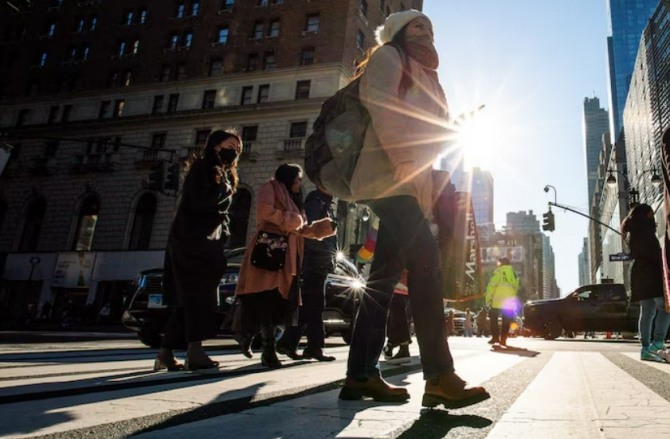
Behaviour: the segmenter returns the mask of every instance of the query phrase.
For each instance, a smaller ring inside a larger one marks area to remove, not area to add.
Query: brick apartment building
[[[70,299],[81,308],[88,304],[97,309],[109,302],[116,314],[120,313],[127,283],[141,270],[160,265],[177,199],[174,193],[147,186],[147,177],[158,164],[178,164],[194,150],[202,147],[211,129],[233,127],[241,132],[245,149],[240,165],[241,184],[233,208],[233,234],[228,245],[241,247],[255,230],[255,192],[282,162],[302,162],[304,143],[323,101],[349,80],[356,60],[374,43],[374,30],[390,13],[410,8],[422,9],[423,0],[108,0],[9,0],[0,6],[0,141],[12,147],[10,158],[0,178],[0,251],[3,273],[0,301],[5,313],[16,315],[32,303],[38,307],[48,299],[57,308]],[[345,205],[341,210],[348,218],[346,236],[339,236],[343,245],[361,238],[357,208]]]

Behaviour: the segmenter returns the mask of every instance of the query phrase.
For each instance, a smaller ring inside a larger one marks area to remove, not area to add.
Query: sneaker
[[[393,347],[390,343],[386,345],[385,345],[382,351],[383,357],[384,355],[385,360],[390,360],[393,356]]]
[[[664,351],[665,349],[665,347],[664,342],[660,341],[662,342],[653,341],[655,342],[652,342],[649,348],[649,351],[654,353],[658,353],[660,351]]]
[[[641,357],[640,357],[642,361],[666,362],[667,362],[665,358],[663,358],[656,353],[650,351],[649,348],[643,348],[641,351]]]
[[[670,350],[664,350],[656,352],[657,355],[668,363],[670,363]]]
[[[391,358],[387,360],[387,363],[392,364],[400,364],[407,363],[411,362],[409,347],[406,345],[401,345],[398,352]]]

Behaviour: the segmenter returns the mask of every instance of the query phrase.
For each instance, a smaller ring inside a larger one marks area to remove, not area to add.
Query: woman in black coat
[[[229,234],[229,208],[238,183],[237,162],[243,144],[237,134],[218,130],[211,133],[201,156],[190,159],[186,164],[187,173],[177,210],[169,235],[164,264],[164,300],[170,307],[171,313],[155,363],[154,370],[208,369],[218,367],[218,362],[211,360],[202,347],[202,341],[216,335],[215,312],[217,304],[218,287],[227,263],[224,253],[224,245]],[[186,365],[178,364],[172,350],[186,348]]]
[[[633,261],[630,273],[631,283],[631,301],[640,301],[639,333],[642,346],[641,355],[641,360],[658,361],[663,361],[656,353],[664,350],[664,342],[670,323],[670,315],[664,310],[663,265],[660,243],[656,235],[656,226],[653,209],[648,204],[639,204],[632,209],[622,223],[622,232],[627,235],[630,252]],[[651,334],[653,325],[654,329],[653,340]]]

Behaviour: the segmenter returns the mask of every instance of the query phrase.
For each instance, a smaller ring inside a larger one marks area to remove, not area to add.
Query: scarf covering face
[[[407,54],[429,69],[436,70],[439,65],[439,57],[432,41],[431,37],[412,37],[406,39],[406,46]]]

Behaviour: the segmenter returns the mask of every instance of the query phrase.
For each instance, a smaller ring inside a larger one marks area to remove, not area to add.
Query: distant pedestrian
[[[487,312],[486,308],[482,308],[477,314],[476,318],[477,324],[477,337],[486,336],[488,331]]]
[[[633,262],[630,269],[631,289],[631,301],[639,301],[640,305],[639,328],[641,347],[641,360],[665,362],[657,353],[665,351],[665,339],[670,323],[670,313],[666,312],[664,303],[663,268],[662,252],[656,232],[656,226],[653,209],[648,204],[640,204],[633,207],[622,223],[621,229],[624,236],[627,240]],[[652,340],[652,325],[654,329]]]
[[[202,345],[202,341],[215,335],[216,329],[215,311],[217,306],[218,286],[228,264],[224,254],[224,245],[229,234],[229,216],[228,211],[238,184],[237,164],[242,148],[241,138],[235,133],[218,130],[211,133],[201,156],[190,158],[186,163],[187,172],[177,210],[169,234],[164,264],[164,302],[169,305],[170,315],[153,370],[177,371],[186,368],[192,370],[217,368],[219,363],[208,357]],[[179,364],[174,357],[174,349],[186,349],[186,365]]]
[[[519,280],[507,257],[501,257],[498,261],[498,266],[492,275],[486,290],[486,301],[487,305],[490,309],[489,314],[490,322],[491,338],[488,343],[495,345],[499,344],[505,347],[511,324],[515,318],[518,307],[518,303],[517,294],[519,286]],[[502,330],[501,332],[498,323],[498,317],[502,317]]]
[[[473,337],[473,328],[474,324],[473,322],[474,318],[469,308],[466,308],[465,315],[465,319],[463,324],[464,326],[464,336],[467,337]]]
[[[327,276],[335,270],[337,247],[337,237],[334,235],[322,240],[308,239],[304,241],[304,253],[301,276],[302,284],[301,292],[302,304],[299,310],[298,326],[288,326],[277,345],[277,352],[292,354],[298,347],[303,331],[307,339],[307,345],[301,354],[304,359],[313,359],[319,361],[334,361],[336,357],[324,355],[325,339],[323,316],[325,305],[325,293],[324,286]],[[308,194],[305,200],[304,209],[308,224],[327,218],[335,222],[336,218],[333,206],[333,197],[322,189],[315,189]]]
[[[399,364],[406,363],[411,361],[409,347],[411,342],[409,309],[409,299],[407,285],[407,270],[404,270],[398,283],[394,289],[390,304],[387,322],[387,343],[384,347],[382,352],[386,360],[390,364]],[[393,350],[397,347],[399,348],[397,353],[393,354]]]
[[[447,337],[451,336],[455,334],[455,330],[454,313],[453,309],[450,309],[447,314],[446,319],[445,326],[446,324],[446,333]]]
[[[49,320],[51,316],[52,306],[51,302],[48,300],[46,300],[41,307],[40,320]]]

